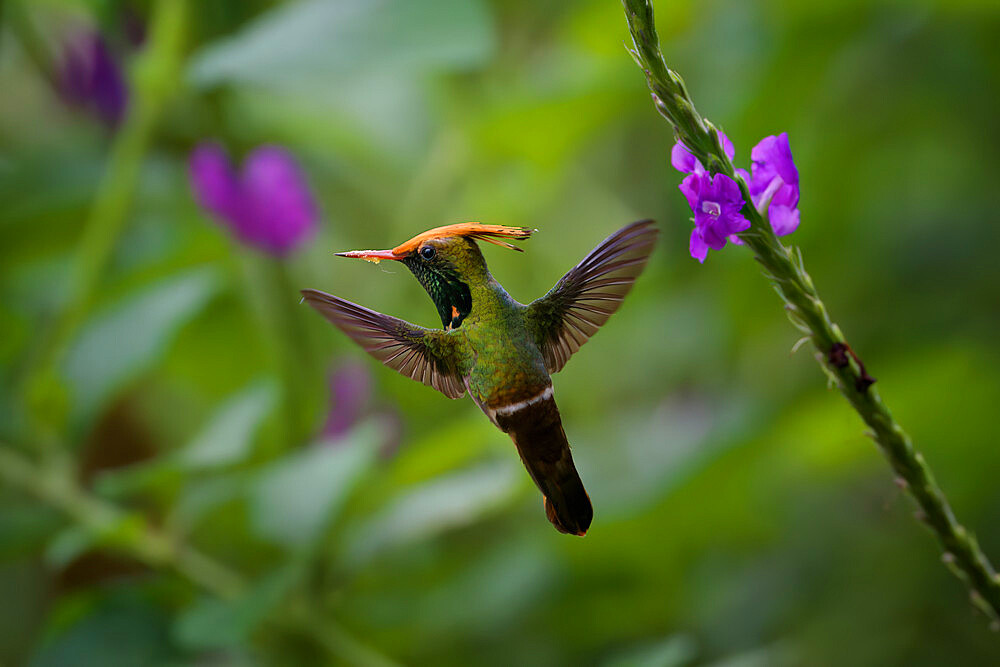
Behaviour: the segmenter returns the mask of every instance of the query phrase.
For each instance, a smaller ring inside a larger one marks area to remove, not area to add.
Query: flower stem
[[[131,79],[133,95],[126,117],[111,146],[108,162],[78,244],[71,270],[67,303],[42,341],[39,352],[28,374],[26,388],[28,406],[41,440],[51,442],[64,425],[67,412],[67,398],[59,376],[59,368],[73,337],[95,301],[104,274],[126,222],[142,165],[163,108],[180,82],[185,26],[186,0],[158,0],[154,9],[148,46],[137,60]]]
[[[180,542],[175,536],[151,526],[141,515],[129,512],[89,493],[74,479],[70,468],[54,464],[57,459],[49,459],[45,465],[37,465],[6,443],[0,442],[0,479],[5,485],[24,491],[64,514],[95,537],[97,542],[155,569],[171,570],[206,591],[222,599],[235,599],[246,592],[247,584],[239,574],[205,554]],[[304,636],[336,658],[348,664],[367,664],[387,667],[397,664],[353,637],[330,617],[319,617],[307,606],[293,604],[286,610],[277,612],[268,619],[270,626],[285,633]]]
[[[52,56],[47,46],[39,34],[25,7],[22,0],[14,0],[8,3],[0,0],[0,19],[5,19],[28,59],[34,64],[40,74],[47,80],[53,91],[58,91],[59,83],[52,60]]]
[[[1000,580],[972,534],[956,520],[946,498],[921,454],[916,451],[909,437],[893,417],[872,384],[874,380],[850,347],[840,329],[832,320],[804,266],[798,249],[785,247],[773,232],[769,222],[753,205],[747,185],[739,179],[745,203],[743,213],[751,222],[751,228],[739,236],[753,252],[784,302],[790,320],[811,342],[820,366],[867,425],[869,432],[896,474],[900,484],[920,506],[917,515],[934,533],[944,551],[943,561],[970,587],[972,602],[991,619],[994,628],[1000,628]],[[672,124],[676,137],[712,172],[735,177],[734,167],[724,151],[715,128],[697,112],[679,75],[668,68],[661,53],[654,23],[651,0],[622,0],[634,46],[633,57],[644,72],[657,109]]]
[[[321,383],[321,367],[311,364],[310,341],[301,321],[302,310],[298,308],[300,296],[294,287],[285,259],[265,256],[250,249],[241,253],[242,271],[245,282],[244,295],[248,308],[254,315],[272,358],[275,371],[281,380],[282,406],[283,448],[298,446],[315,434],[321,398],[317,392],[308,393],[307,388]]]

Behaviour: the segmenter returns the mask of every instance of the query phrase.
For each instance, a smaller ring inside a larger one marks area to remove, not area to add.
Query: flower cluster
[[[294,157],[286,149],[276,146],[261,146],[247,156],[239,173],[233,168],[224,149],[214,142],[197,146],[190,158],[190,181],[198,203],[232,231],[241,242],[275,256],[285,256],[314,235],[316,231],[318,211],[304,175]]]
[[[678,141],[672,149],[671,164],[679,171],[688,174],[679,186],[694,214],[695,227],[690,238],[689,250],[692,257],[704,263],[709,249],[721,250],[728,241],[740,244],[737,233],[748,230],[751,224],[741,213],[744,202],[738,183],[724,174],[710,174],[688,149]],[[741,169],[736,170],[737,175],[746,182],[754,205],[770,222],[775,233],[780,236],[791,234],[799,225],[798,203],[799,199],[798,173],[791,154],[787,133],[764,138],[751,151],[751,172]],[[734,144],[721,132],[719,136],[726,155],[732,160],[735,155]]]

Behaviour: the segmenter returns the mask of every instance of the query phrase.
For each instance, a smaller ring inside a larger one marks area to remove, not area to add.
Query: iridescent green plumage
[[[407,376],[433,387],[453,399],[467,392],[493,423],[511,436],[530,475],[546,497],[546,514],[559,531],[583,535],[589,526],[593,509],[576,472],[552,393],[551,377],[618,307],[647,262],[658,232],[650,220],[630,224],[606,239],[541,298],[526,306],[515,301],[490,274],[474,238],[509,245],[492,239],[497,236],[527,238],[529,230],[465,224],[431,230],[389,251],[355,251],[344,255],[374,260],[391,259],[405,263],[429,293],[442,319],[443,330],[430,330],[387,316],[317,290],[303,290],[304,299],[380,361]]]

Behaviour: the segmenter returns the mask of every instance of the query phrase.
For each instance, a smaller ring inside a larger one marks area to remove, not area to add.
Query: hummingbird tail
[[[510,435],[519,452],[522,462],[544,497],[543,503],[547,518],[559,532],[582,536],[586,534],[593,517],[591,502],[575,467],[557,407],[549,387],[536,398],[496,410],[495,419],[499,427]]]

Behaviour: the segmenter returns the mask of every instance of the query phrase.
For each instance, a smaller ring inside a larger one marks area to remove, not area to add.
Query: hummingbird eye
[[[419,252],[422,258],[426,260],[430,260],[435,256],[436,252],[433,246],[424,246]]]

